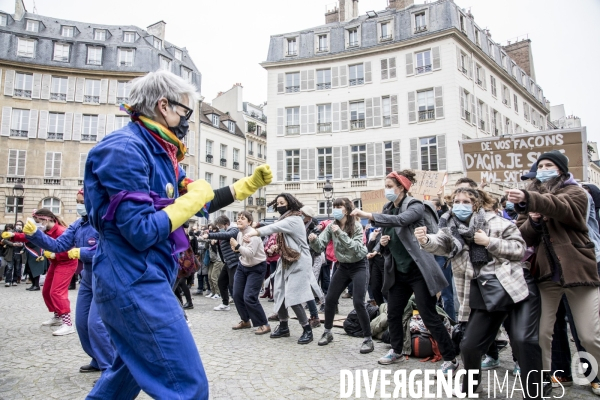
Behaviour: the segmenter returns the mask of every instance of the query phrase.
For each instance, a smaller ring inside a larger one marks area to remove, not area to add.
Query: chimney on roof
[[[157,37],[163,41],[165,40],[165,31],[166,23],[162,20],[158,22],[151,25],[147,27],[147,32],[152,35],[156,37]]]
[[[340,17],[339,9],[337,3],[328,6],[326,10],[325,16],[326,22],[325,20],[325,24],[327,24],[335,22],[339,22],[339,15]]]
[[[23,0],[15,0],[15,7],[14,18],[16,21],[20,21],[23,17],[25,13],[27,11]]]
[[[339,0],[339,8],[336,4],[328,6],[325,14],[326,20],[326,24],[334,22],[340,22],[349,21],[358,17],[358,0]]]
[[[413,5],[414,4],[414,0],[388,0],[388,9],[404,10],[405,9]]]
[[[530,76],[534,80],[536,80],[532,53],[531,46],[531,39],[526,39],[502,47],[506,52],[509,57],[514,60],[517,65],[524,70],[526,74]]]

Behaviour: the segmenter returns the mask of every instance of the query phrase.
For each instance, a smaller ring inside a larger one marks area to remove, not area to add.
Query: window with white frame
[[[494,44],[491,40],[488,40],[489,51],[490,53],[491,58],[496,59],[496,48]]]
[[[24,197],[22,196],[18,197],[12,196],[6,196],[6,202],[5,213],[7,214],[11,214],[15,213],[15,209],[18,213],[23,213],[23,207]]]
[[[211,114],[211,121],[214,127],[219,127],[220,119],[219,115],[215,114]]]
[[[460,13],[459,19],[459,23],[461,31],[466,32],[465,23],[465,17],[461,14]]]
[[[219,180],[219,188],[223,188],[223,187],[227,186],[226,183],[226,176],[220,175]]]
[[[367,178],[366,163],[366,145],[355,145],[351,147],[352,173],[352,179],[361,178]]]
[[[72,26],[62,26],[61,31],[61,36],[66,37],[73,37],[74,35],[74,27]]]
[[[317,204],[317,214],[320,215],[324,215],[328,214],[327,209],[327,202],[325,201],[318,201]]]
[[[501,54],[501,63],[502,67],[506,70],[508,70],[507,63],[507,58],[506,54],[502,53]]]
[[[31,58],[35,57],[34,56],[35,44],[35,40],[31,39],[19,38],[17,38],[17,56]]]
[[[298,72],[295,72],[291,73],[286,73],[286,93],[292,93],[299,92],[300,90],[300,73]]]
[[[222,160],[226,160],[227,156],[227,146],[223,144],[221,144],[220,147],[220,159]]]
[[[181,67],[181,77],[185,80],[190,83],[192,82],[192,71],[189,69],[182,66]]]
[[[365,105],[364,101],[350,102],[350,118],[351,122],[350,127],[351,130],[364,129],[365,127]]]
[[[159,56],[160,65],[160,69],[163,69],[169,71],[171,70],[171,60],[161,55],[162,56]]]
[[[475,81],[478,86],[483,87],[483,79],[484,79],[483,75],[483,71],[482,67],[478,64],[475,64]]]
[[[317,90],[320,90],[331,89],[331,69],[320,69],[322,70],[317,70]]]
[[[57,198],[45,198],[42,203],[42,207],[50,210],[53,214],[58,215],[60,215],[61,211],[61,203],[59,199]]]
[[[135,49],[129,48],[120,48],[118,52],[118,61],[120,66],[133,66],[134,64]]]
[[[469,62],[468,57],[466,54],[461,51],[460,54],[460,63],[463,74],[467,74],[468,72],[468,66]]]
[[[27,138],[29,130],[29,120],[30,112],[29,110],[12,108],[12,113],[10,134],[11,137],[18,137]]]
[[[500,114],[494,109],[492,109],[491,116],[491,122],[492,134],[497,137],[500,132],[500,126],[499,128],[500,120]]]
[[[485,131],[486,129],[486,122],[484,118],[484,113],[485,103],[483,103],[480,99],[477,103],[477,113],[479,116],[479,124],[478,126],[480,130]]]
[[[326,148],[318,148],[317,151],[318,175],[317,178],[319,180],[325,180],[332,179],[333,169],[333,162],[332,147]]]
[[[420,142],[421,170],[438,171],[438,162],[437,141],[435,136],[430,137],[420,138]]]
[[[89,65],[102,65],[102,58],[103,48],[101,47],[88,46],[87,51],[87,59],[86,63]]]
[[[391,24],[388,20],[387,22],[383,22],[380,24],[381,34],[380,40],[382,41],[391,40],[392,38]]]
[[[97,141],[98,127],[98,122],[99,118],[98,115],[83,115],[83,122],[82,135],[81,140],[84,141],[94,142]]]
[[[286,150],[286,181],[300,181],[300,150]]]
[[[491,92],[494,97],[498,96],[497,95],[497,93],[496,80],[494,76],[490,75],[490,82]]]
[[[205,173],[205,178],[206,182],[212,185],[212,180],[213,174],[208,172]]]
[[[63,62],[67,62],[69,61],[70,49],[70,45],[65,43],[54,43],[54,48],[53,61]]]
[[[130,90],[130,86],[131,86],[130,82],[124,81],[118,81],[117,86],[117,92],[116,96],[117,104],[119,104],[127,102]]]
[[[9,149],[9,154],[8,167],[7,176],[16,176],[21,177],[25,176],[26,154],[26,150]]]
[[[322,35],[318,35],[318,44],[317,51],[320,52],[327,52],[328,50],[328,45],[327,34],[320,34]]]
[[[358,64],[349,66],[349,85],[352,86],[360,85],[364,84],[364,67],[362,63]]]
[[[349,38],[348,45],[350,47],[355,47],[359,45],[359,41],[358,28],[353,28],[348,30],[348,40]]]
[[[95,29],[94,32],[94,40],[105,41],[106,39],[106,30],[104,29]]]
[[[290,56],[295,56],[298,54],[297,51],[297,38],[288,38],[287,41],[287,55]]]
[[[382,109],[383,125],[384,127],[391,126],[391,103],[389,95],[384,97],[382,97]]]
[[[134,43],[136,38],[136,33],[131,31],[125,31],[123,34],[123,41],[126,43]]]
[[[384,158],[386,173],[387,174],[391,173],[393,170],[393,153],[392,142],[384,142]]]
[[[252,163],[248,163],[248,176],[252,175],[254,171],[254,164]]]
[[[230,133],[235,133],[235,123],[232,121],[228,121],[228,129]]]
[[[427,30],[427,25],[425,12],[421,12],[414,15],[415,21],[415,33],[417,33],[422,32]]]
[[[7,15],[3,14],[0,14],[0,26],[7,26],[8,19]]]
[[[85,79],[85,86],[84,103],[100,104],[100,88],[101,80],[89,79]]]
[[[417,97],[419,117],[419,121],[424,121],[431,120],[435,119],[434,100],[434,92],[432,88],[427,90],[417,92]]]
[[[45,172],[44,176],[47,178],[61,178],[61,173],[62,153],[58,152],[46,152],[45,161]]]
[[[415,73],[418,74],[429,72],[431,72],[432,68],[431,55],[431,50],[428,50],[417,53],[416,54],[417,67]]]
[[[52,140],[63,140],[65,123],[65,114],[63,113],[50,112],[48,118],[47,139]]]
[[[331,111],[332,113],[331,104],[322,104],[317,106],[318,110],[318,133],[326,133],[331,132],[331,122],[332,118]]]
[[[174,55],[175,59],[176,59],[180,61],[182,60],[182,51],[178,49],[174,49]]]
[[[508,107],[510,107],[510,92],[509,88],[505,85],[502,85],[502,98],[503,104],[507,106]]]
[[[27,20],[26,23],[26,31],[33,32],[39,32],[39,21],[31,20]]]
[[[116,130],[120,129],[126,126],[130,121],[130,117],[126,116],[116,116],[115,119],[115,126],[114,124],[115,130]]]
[[[518,98],[516,94],[513,94],[513,99],[514,109],[517,114],[519,112],[518,105]]]
[[[157,49],[158,50],[162,50],[162,40],[159,39],[155,37],[153,39],[153,47]]]
[[[300,107],[291,107],[286,109],[286,134],[289,135],[300,134],[300,128],[299,117]]]
[[[263,154],[263,145],[259,143],[258,142],[257,149],[257,154],[259,158],[261,158]]]
[[[17,72],[15,77],[14,92],[13,96],[16,97],[31,99],[32,95],[33,81],[33,74],[27,74]]]
[[[235,148],[233,150],[233,162],[234,164],[237,163],[239,164],[239,156],[240,150]],[[235,166],[234,167],[235,169]]]
[[[476,27],[475,29],[475,42],[478,47],[481,47],[480,32]]]

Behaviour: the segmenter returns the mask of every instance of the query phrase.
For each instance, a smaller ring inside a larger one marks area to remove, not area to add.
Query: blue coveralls
[[[170,222],[166,212],[156,211],[152,203],[129,200],[120,203],[112,220],[102,220],[110,203],[110,197],[124,191],[146,193],[155,192],[162,198],[178,195],[178,184],[173,165],[162,147],[147,131],[136,124],[131,123],[107,136],[89,152],[85,169],[85,204],[92,224],[101,235],[93,266],[94,299],[117,353],[113,363],[103,374],[90,393],[87,399],[134,399],[142,388],[151,398],[170,399],[208,399],[208,382],[196,345],[172,288],[177,276],[178,266],[173,254],[170,239]],[[179,166],[179,181],[186,177],[183,169]]]
[[[75,323],[82,347],[87,354],[92,358],[90,365],[104,371],[112,364],[115,352],[106,329],[101,319],[93,299],[92,280],[92,260],[95,254],[99,236],[96,230],[92,227],[87,218],[80,218],[70,225],[56,240],[38,230],[33,235],[27,237],[31,242],[45,249],[55,253],[65,252],[75,247],[80,249],[80,260],[83,264],[82,277],[78,294],[76,306]]]

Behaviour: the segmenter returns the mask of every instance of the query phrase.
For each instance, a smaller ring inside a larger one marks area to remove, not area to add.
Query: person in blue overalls
[[[27,235],[28,240],[46,250],[57,254],[68,251],[69,258],[78,259],[82,277],[77,299],[76,308],[75,323],[82,347],[87,354],[92,358],[89,364],[80,367],[79,371],[83,373],[91,372],[104,371],[112,364],[115,352],[106,329],[101,319],[93,299],[92,280],[92,260],[96,252],[99,237],[97,232],[90,224],[84,204],[84,190],[82,189],[77,193],[76,202],[76,210],[80,218],[70,225],[57,239],[52,239],[49,235],[43,234],[30,219],[25,226],[24,231]]]
[[[90,151],[85,165],[84,186],[86,191],[85,204],[92,225],[99,233],[100,237],[93,266],[94,299],[117,353],[112,365],[104,372],[90,393],[87,399],[134,399],[141,390],[153,398],[170,399],[208,399],[208,382],[195,342],[184,317],[183,311],[171,289],[177,277],[177,254],[190,246],[182,225],[194,215],[206,216],[237,200],[243,200],[273,179],[268,165],[259,166],[252,176],[241,179],[231,186],[215,190],[204,180],[191,181],[179,165],[187,150],[182,141],[189,128],[188,121],[194,111],[183,104],[196,103],[198,96],[195,86],[165,70],[150,73],[131,82],[129,99],[131,103],[120,106],[130,115],[132,121],[126,126],[108,135]]]

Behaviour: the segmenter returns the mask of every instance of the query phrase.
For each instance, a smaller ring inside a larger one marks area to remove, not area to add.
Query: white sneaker
[[[221,296],[217,294],[215,294],[210,298],[215,299],[221,299]]]
[[[218,311],[228,311],[230,310],[230,306],[227,306],[223,304],[221,304],[218,306],[213,308],[213,310]]]
[[[59,328],[59,329],[53,332],[53,335],[57,336],[61,336],[68,335],[74,333],[75,333],[75,329],[71,324],[71,326],[64,324]]]
[[[203,297],[210,298],[213,296],[213,295],[214,294],[210,292],[205,296]]]
[[[42,326],[57,326],[62,325],[62,321],[61,318],[53,317],[52,318],[42,323]]]

